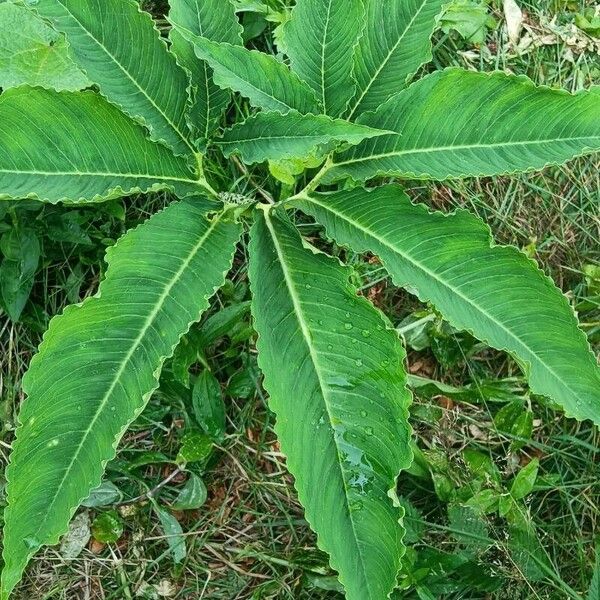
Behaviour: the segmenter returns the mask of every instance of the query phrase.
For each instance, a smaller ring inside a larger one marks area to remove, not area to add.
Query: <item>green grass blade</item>
[[[0,199],[32,198],[53,203],[64,201],[77,202],[99,201],[135,193],[170,189],[180,196],[199,191],[198,183],[184,158],[174,156],[168,148],[147,139],[144,129],[101,96],[90,91],[80,92],[59,92],[37,88],[20,87],[8,90],[0,96]]]
[[[547,276],[530,260],[515,248],[493,245],[489,229],[484,223],[467,211],[461,210],[449,215],[429,212],[425,205],[413,205],[399,186],[387,186],[370,192],[360,189],[328,195],[315,195],[300,203],[301,208],[326,226],[328,234],[339,243],[348,245],[358,252],[372,252],[380,257],[396,285],[415,289],[421,300],[434,304],[454,327],[469,331],[493,347],[511,352],[523,366],[533,392],[550,397],[563,406],[567,415],[580,419],[590,419],[600,425],[600,370],[574,314],[566,299]]]
[[[8,506],[5,511],[3,567],[0,598],[5,600],[18,581],[29,559],[42,545],[53,544],[67,531],[69,521],[78,506],[100,482],[104,466],[114,457],[117,444],[127,427],[140,413],[156,388],[162,364],[169,357],[180,339],[208,306],[208,300],[224,281],[241,228],[220,215],[208,221],[200,201],[196,200],[172,205],[120,239],[107,253],[108,271],[96,296],[68,309],[53,320],[22,384],[27,397],[20,412],[18,428],[7,473]]]
[[[258,334],[259,364],[265,376],[265,386],[270,395],[270,405],[277,415],[276,430],[309,522],[318,535],[319,545],[331,555],[331,565],[338,571],[349,600],[385,600],[395,584],[403,547],[403,528],[398,522],[402,511],[394,505],[396,476],[411,463],[410,438],[407,411],[410,400],[404,368],[405,353],[398,338],[384,319],[349,283],[350,270],[334,259],[304,246],[300,235],[285,216],[266,212],[259,217],[252,230],[250,273],[253,296],[253,313]]]

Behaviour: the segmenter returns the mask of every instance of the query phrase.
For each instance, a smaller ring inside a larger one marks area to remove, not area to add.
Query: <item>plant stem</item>
[[[198,152],[194,154],[196,161],[196,166],[198,177],[198,182],[199,186],[203,188],[212,196],[218,199],[220,195],[214,189],[208,182],[206,178],[204,173],[203,162],[203,154]]]
[[[307,198],[309,194],[315,190],[325,175],[331,168],[333,163],[331,155],[328,155],[327,159],[320,170],[310,182],[298,193],[285,200],[285,204],[291,203],[296,200]]]
[[[271,195],[258,184],[253,178],[244,164],[237,159],[234,155],[231,159],[234,164],[235,164],[242,174],[246,177],[248,181],[258,194],[270,204],[275,204],[275,202]]]

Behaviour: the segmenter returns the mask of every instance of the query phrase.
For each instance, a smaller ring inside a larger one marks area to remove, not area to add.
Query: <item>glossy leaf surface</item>
[[[367,138],[385,135],[383,131],[339,119],[333,119],[324,115],[303,115],[294,110],[284,115],[274,112],[262,112],[227,130],[217,143],[227,157],[237,152],[247,164],[265,161],[307,156],[318,146],[334,142],[345,142],[356,144]]]
[[[357,190],[329,195],[315,195],[300,206],[326,226],[328,235],[358,252],[372,252],[380,257],[396,285],[416,290],[421,300],[433,303],[454,327],[470,331],[493,347],[511,352],[524,367],[533,392],[550,397],[563,406],[567,415],[600,423],[600,370],[574,314],[566,299],[547,276],[530,260],[515,248],[493,245],[489,228],[469,212],[461,210],[449,215],[430,211],[423,205],[413,205],[399,186],[388,186],[371,191]]]
[[[24,6],[8,2],[0,3],[0,87],[6,89],[25,84],[63,90],[76,90],[84,88],[92,84],[70,58],[68,45],[63,35],[54,30],[38,16]]]
[[[503,174],[540,169],[548,165],[562,163],[574,157],[600,149],[600,94],[598,90],[571,94],[565,91],[536,86],[526,78],[510,76],[498,72],[491,74],[470,72],[459,69],[448,69],[427,76],[391,99],[374,113],[366,115],[359,122],[373,127],[394,131],[398,134],[367,141],[339,156],[334,173],[362,180],[379,175],[385,175],[443,180],[449,178]]]
[[[381,315],[349,284],[350,269],[341,266],[337,260],[304,246],[297,231],[286,218],[269,212],[259,217],[252,231],[250,271],[255,325],[258,332],[259,364],[265,376],[265,386],[270,396],[270,405],[277,415],[276,430],[309,522],[318,535],[319,545],[331,555],[331,565],[338,571],[349,600],[385,600],[394,586],[403,549],[403,529],[398,522],[402,512],[394,505],[396,476],[411,463],[407,411],[410,401],[404,368],[405,355],[398,337]]]
[[[148,139],[143,128],[125,115],[101,96],[92,92],[66,92],[22,87],[9,90],[0,95],[0,199],[15,198],[31,198],[54,203],[61,201],[98,201],[135,193],[169,188],[182,196],[199,190],[198,185],[184,158],[174,156],[169,149]]]
[[[56,29],[66,34],[74,60],[92,81],[97,84],[104,95],[128,114],[144,122],[155,140],[163,140],[179,154],[191,154],[194,150],[189,141],[190,133],[186,121],[186,110],[189,99],[188,92],[189,80],[183,69],[178,67],[174,55],[167,50],[166,42],[161,38],[150,15],[140,9],[138,2],[134,0],[37,0],[32,6],[36,12],[53,24]]]

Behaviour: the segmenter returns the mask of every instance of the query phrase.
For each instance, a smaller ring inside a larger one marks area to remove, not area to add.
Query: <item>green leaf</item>
[[[365,0],[366,12],[366,27],[357,47],[355,57],[354,77],[357,81],[357,92],[350,105],[350,116],[356,116],[364,112],[375,110],[392,96],[404,88],[408,79],[425,63],[429,62],[432,57],[431,37],[437,24],[437,19],[445,0],[375,0]]]
[[[188,92],[189,81],[185,71],[177,66],[175,58],[168,50],[149,14],[141,10],[136,0],[36,0],[32,8],[52,24],[57,30],[66,33],[73,59],[91,80],[100,87],[102,94],[128,114],[143,122],[149,129],[153,140],[162,140],[172,147],[177,154],[192,154],[195,150],[189,141],[190,133],[186,121],[186,110],[189,99]]]
[[[230,92],[216,86],[212,77],[212,71],[206,62],[197,59],[193,46],[176,29],[172,29],[169,35],[171,42],[171,49],[176,56],[178,63],[190,73],[193,92],[193,102],[189,112],[189,120],[201,146],[205,146],[206,142],[217,127],[222,115],[230,100]],[[236,16],[233,4],[228,0],[170,0],[169,20],[182,26],[196,35],[218,42],[227,42],[234,45],[240,45],[242,28]]]
[[[585,9],[583,14],[579,13],[575,15],[575,25],[592,37],[600,38],[600,17],[592,5],[589,8]],[[597,596],[600,597],[600,591]]]
[[[187,553],[185,537],[181,526],[175,517],[166,509],[155,503],[154,507],[160,521],[174,564],[180,564],[186,557]]]
[[[448,69],[427,76],[391,99],[373,114],[366,115],[359,121],[372,127],[394,131],[398,134],[369,140],[336,158],[335,174],[361,180],[380,175],[426,178],[438,180],[457,177],[494,175],[539,169],[600,149],[600,94],[597,90],[572,94],[565,91],[536,86],[527,78],[510,76],[497,72],[491,74],[470,72],[459,69]]]
[[[269,173],[277,180],[288,185],[293,186],[296,182],[298,176],[302,174],[308,169],[316,168],[324,162],[325,158],[322,151],[318,149],[312,153],[308,154],[301,158],[299,157],[274,161],[269,161]]]
[[[121,501],[123,497],[122,493],[111,481],[103,481],[99,486],[92,490],[90,494],[80,505],[91,508],[106,506]]]
[[[587,595],[585,600],[598,600],[600,597],[600,544],[597,543],[596,548],[596,557],[592,577]]]
[[[533,413],[529,411],[525,411],[517,418],[512,428],[511,433],[516,439],[512,440],[510,447],[512,451],[518,450],[528,444],[528,440],[530,440],[533,432]]]
[[[407,544],[416,544],[422,540],[426,530],[426,524],[419,510],[411,503],[409,499],[401,495],[398,500],[403,509],[404,513],[403,524],[405,528],[405,536],[403,541]]]
[[[539,467],[539,461],[536,457],[523,468],[519,472],[515,478],[511,486],[510,491],[511,496],[516,500],[520,500],[530,494],[534,487],[537,478]]]
[[[188,480],[178,495],[176,500],[170,507],[174,510],[194,510],[201,507],[206,502],[208,494],[206,486],[201,478],[193,473],[189,473],[189,477]]]
[[[520,416],[525,413],[525,407],[523,399],[518,398],[503,406],[494,417],[494,425],[499,432],[511,434]]]
[[[224,308],[207,318],[206,322],[202,324],[200,334],[202,342],[205,346],[213,344],[220,338],[231,333],[235,326],[237,325],[246,317],[250,310],[250,301],[238,303]]]
[[[487,525],[483,517],[476,512],[472,507],[457,504],[449,506],[448,511],[448,515],[450,531],[457,542],[468,550],[478,554],[494,543],[490,538]]]
[[[250,275],[255,323],[258,334],[259,364],[264,375],[270,406],[277,415],[276,431],[309,522],[318,535],[319,546],[330,554],[332,567],[337,570],[349,600],[385,600],[394,586],[403,550],[403,529],[399,523],[401,512],[395,504],[395,481],[399,472],[411,464],[410,438],[407,411],[410,399],[403,365],[405,354],[398,338],[383,318],[349,283],[351,270],[340,265],[337,260],[304,246],[297,231],[285,217],[266,211],[257,220],[251,233]]]
[[[283,27],[283,49],[290,59],[291,67],[315,92],[323,108],[324,113],[333,117],[338,117],[344,113],[350,100],[355,95],[356,85],[352,75],[354,49],[364,26],[365,14],[362,0],[298,0],[291,14],[291,18]]]
[[[196,54],[200,59],[207,61],[212,68],[215,83],[222,88],[234,90],[247,98],[252,106],[282,113],[296,110],[303,114],[320,112],[314,92],[294,73],[285,65],[272,56],[258,51],[225,43],[217,43],[196,35],[184,27],[174,25],[184,38],[193,43]]]
[[[488,226],[465,210],[449,215],[430,213],[424,205],[413,205],[399,186],[388,186],[368,192],[361,189],[329,195],[315,195],[301,203],[300,207],[326,226],[329,235],[339,243],[349,245],[357,252],[372,252],[380,257],[396,285],[414,289],[422,301],[433,303],[455,328],[466,330],[495,348],[508,351],[517,357],[524,368],[533,392],[551,397],[563,406],[568,416],[600,422],[600,370],[567,300],[536,265],[515,248],[494,246]]]
[[[531,582],[536,582],[556,573],[556,568],[552,563],[544,546],[538,536],[533,523],[529,523],[525,522],[519,526],[511,525],[509,528],[509,533],[507,543],[511,558],[520,572]]]
[[[134,193],[169,189],[181,196],[201,191],[184,158],[176,157],[165,147],[148,140],[142,127],[130,119],[101,96],[92,92],[60,92],[22,87],[9,90],[0,95],[0,200],[30,198],[55,203],[62,201],[101,201]]]
[[[68,45],[64,37],[52,28],[26,7],[9,2],[0,4],[0,87],[6,89],[25,84],[53,88],[59,90],[78,90],[89,86],[90,82],[81,70],[74,64],[69,55]]]
[[[221,440],[224,436],[226,425],[226,414],[221,387],[219,382],[211,372],[205,369],[198,377],[193,389],[192,402],[195,419],[205,432],[216,440]]]
[[[120,239],[107,253],[108,270],[97,295],[81,304],[67,308],[62,315],[53,319],[23,381],[27,399],[23,403],[7,476],[8,507],[5,511],[4,556],[0,595],[3,600],[17,583],[28,560],[42,545],[55,543],[65,531],[76,507],[100,484],[103,467],[114,457],[117,443],[129,424],[139,415],[158,384],[158,376],[165,359],[171,355],[180,338],[208,306],[208,300],[223,282],[230,266],[240,227],[220,215],[209,221],[200,200],[172,205]]]
[[[239,154],[244,162],[249,164],[271,160],[287,159],[306,156],[318,146],[333,142],[345,142],[356,144],[367,138],[383,135],[387,132],[356,124],[340,119],[333,119],[324,115],[303,115],[294,110],[284,115],[277,112],[261,112],[225,131],[223,138],[216,142],[227,157],[235,153]]]
[[[113,510],[100,514],[94,521],[91,528],[94,539],[103,543],[114,543],[122,536],[124,528],[122,521],[117,512]]]
[[[448,33],[453,30],[457,31],[463,38],[470,41],[475,44],[481,44],[485,42],[487,33],[487,29],[495,27],[496,23],[495,19],[489,13],[489,7],[486,1],[460,0],[456,0],[447,6],[440,20],[440,27],[443,32]]]
[[[30,295],[34,282],[34,278],[38,267],[40,256],[40,245],[34,230],[23,228],[15,228],[3,235],[0,241],[0,248],[5,258],[0,266],[0,293],[3,305],[12,321],[18,321]]]
[[[207,460],[211,453],[213,448],[213,443],[210,437],[198,431],[190,431],[184,436],[182,445],[177,456],[177,463],[180,465],[185,465],[192,462],[203,462]]]

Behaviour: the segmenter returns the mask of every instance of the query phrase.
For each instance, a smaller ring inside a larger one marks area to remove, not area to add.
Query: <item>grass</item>
[[[404,587],[394,598],[492,598],[496,600],[577,598],[587,590],[594,566],[598,508],[600,502],[599,435],[591,425],[568,420],[541,399],[529,397],[517,366],[505,356],[474,343],[467,335],[448,330],[435,315],[406,294],[392,289],[375,260],[346,253],[345,258],[354,265],[364,294],[381,307],[404,332],[410,349],[411,374],[455,386],[456,394],[423,388],[416,395],[412,420],[422,461],[433,477],[416,468],[401,477],[400,490],[408,506],[409,550],[401,580]],[[174,464],[190,414],[190,392],[177,381],[178,364],[171,364],[156,395],[121,444],[118,458],[108,466],[107,479],[120,489],[123,497],[108,506],[84,510],[91,520],[113,509],[125,533],[114,543],[88,542],[77,558],[67,559],[59,548],[49,548],[36,557],[15,597],[19,599],[99,599],[162,598],[232,600],[340,599],[337,583],[304,518],[273,431],[273,420],[255,368],[256,355],[247,312],[199,360],[191,359],[193,376],[208,362],[224,390],[227,407],[227,435],[207,464],[198,463],[196,470],[208,486],[208,499],[200,509],[174,512],[183,532],[165,533],[152,501],[170,504],[187,480]],[[590,267],[600,264],[600,160],[593,156],[536,174],[438,185],[410,184],[410,195],[438,209],[468,208],[488,221],[498,241],[515,244],[536,259],[578,306],[584,328],[596,350],[600,349],[599,283],[585,279]],[[130,227],[142,221],[169,199],[161,195],[150,198],[135,198],[99,209],[36,208],[6,216],[33,223],[42,235],[44,260],[21,323],[13,323],[0,313],[0,390],[2,419],[0,462],[5,466],[22,394],[18,384],[51,316],[57,314],[68,303],[93,294],[102,275],[104,249]],[[600,58],[591,50],[576,53],[563,41],[519,55],[507,48],[501,27],[488,32],[486,45],[479,49],[453,34],[436,36],[435,67],[457,64],[486,70],[500,68],[531,76],[537,83],[574,89],[600,83]],[[485,488],[505,497],[518,471],[538,459],[541,466],[536,484],[506,519],[492,512],[479,519],[456,508]],[[548,36],[552,16],[565,28],[585,2],[522,1],[528,28],[540,37]],[[267,180],[263,167],[248,170],[210,158],[205,168],[217,180],[233,174],[237,182],[236,193],[255,193]],[[211,316],[222,306],[238,306],[249,297],[242,247],[228,284],[215,301]],[[51,215],[74,213],[90,244],[52,241],[45,227]],[[501,410],[510,402],[523,402],[521,413],[532,412],[531,428],[514,429],[503,424]],[[188,556],[176,566],[172,546],[184,540]],[[513,535],[516,524],[530,532],[525,540]],[[501,8],[492,2],[490,9],[501,23]],[[319,232],[305,222],[306,231],[319,241]],[[156,1],[148,6],[158,12],[165,9]]]

